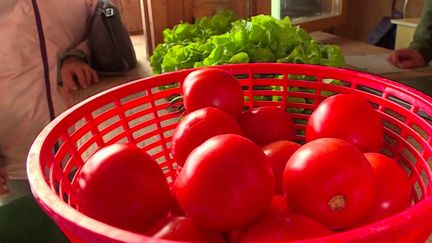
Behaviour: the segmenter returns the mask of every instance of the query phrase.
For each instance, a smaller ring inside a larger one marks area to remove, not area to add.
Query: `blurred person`
[[[0,207],[24,196],[31,194],[26,172],[26,159],[30,148],[38,133],[57,115],[67,109],[66,99],[70,92],[81,88],[85,88],[98,80],[97,74],[89,65],[87,61],[88,48],[85,36],[93,12],[98,2],[97,0],[71,0],[67,1],[51,0],[0,0],[0,7],[0,143]],[[43,59],[43,41],[45,45],[47,60]],[[41,24],[36,24],[39,16]]]
[[[394,50],[388,57],[389,62],[398,67],[403,68],[413,68],[426,66],[432,58],[432,0],[425,0],[420,20],[415,31],[413,40],[411,42],[408,48],[402,48]]]

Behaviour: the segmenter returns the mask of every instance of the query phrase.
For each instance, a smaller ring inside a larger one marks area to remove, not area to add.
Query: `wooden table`
[[[366,43],[345,38],[331,34],[323,32],[318,31],[310,33],[313,38],[323,43],[330,44],[335,44],[341,47],[344,56],[365,55],[390,54],[392,50],[387,49],[372,45]],[[404,69],[403,71],[393,72],[378,72],[374,73],[374,74],[391,79],[412,87],[425,93],[432,97],[432,69],[429,65],[429,67],[416,68],[412,69]],[[357,69],[355,67],[351,66],[347,64],[347,68]]]
[[[320,31],[316,31],[309,34],[318,41],[328,44],[334,44],[339,45],[341,49],[344,56],[360,55],[383,54],[391,54],[392,50],[372,45],[367,43],[349,39],[335,35]],[[400,77],[404,78],[413,77],[417,77],[432,76],[432,69],[429,67],[425,67],[423,68],[406,69],[402,72],[393,73],[375,73],[383,76],[391,78],[396,78]]]
[[[352,55],[380,54],[389,53],[391,52],[391,50],[376,46],[372,45],[362,42],[345,38],[335,35],[320,31],[310,32],[311,37],[316,40],[323,43],[328,44],[335,44],[341,47],[342,52],[345,56]]]
[[[123,75],[119,76],[100,76],[100,81],[91,85],[91,86],[85,89],[81,89],[77,91],[72,92],[68,95],[69,94],[63,94],[63,96],[69,106],[76,104],[85,99],[91,96],[118,85],[134,80],[141,78],[150,76],[152,73],[150,65],[148,60],[142,59],[138,59],[138,63],[136,67]]]
[[[100,77],[101,81],[98,83],[92,85],[88,88],[73,92],[70,96],[65,98],[67,101],[68,105],[73,105],[93,95],[110,88],[129,81],[144,77],[150,76],[152,72],[148,60],[144,59],[144,55],[139,55],[139,48],[137,49],[138,64],[136,68],[130,71],[123,76],[117,76],[113,77],[105,76]],[[345,38],[335,35],[319,31],[309,33],[313,38],[323,43],[330,44],[335,44],[341,47],[344,56],[380,54],[389,54],[391,50],[372,45],[366,43]],[[415,79],[421,79],[427,77],[432,77],[432,72],[432,68],[417,68],[415,69],[407,69],[402,72],[390,73],[384,73],[380,72],[375,74],[394,80],[402,82],[406,84],[414,84],[418,86],[419,82],[423,82],[417,88],[432,96],[432,78],[430,83],[426,80],[416,82]],[[347,68],[357,69],[355,67],[347,65]],[[143,45],[140,42],[136,45]]]

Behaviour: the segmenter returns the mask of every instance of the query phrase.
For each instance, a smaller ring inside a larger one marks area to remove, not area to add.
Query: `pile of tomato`
[[[120,228],[157,238],[180,241],[199,242],[256,242],[289,241],[325,236],[362,226],[400,212],[411,205],[411,185],[408,177],[398,162],[380,152],[384,138],[384,130],[380,114],[365,100],[351,94],[336,94],[325,99],[311,114],[306,125],[304,144],[295,143],[296,129],[290,113],[277,106],[264,106],[244,110],[244,97],[241,85],[229,72],[215,68],[203,68],[191,72],[185,79],[182,85],[185,114],[174,131],[171,143],[171,151],[177,165],[177,179],[169,186],[157,162],[133,144],[115,144],[102,148],[92,155],[78,172],[72,184],[76,208],[88,216]]]

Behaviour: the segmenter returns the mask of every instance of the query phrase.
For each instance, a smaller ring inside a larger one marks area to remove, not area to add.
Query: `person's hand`
[[[94,70],[85,62],[78,58],[73,57],[69,57],[63,61],[61,69],[61,79],[63,82],[64,87],[68,90],[77,90],[79,87],[86,88],[93,82],[98,82],[99,80],[98,76],[95,70]]]
[[[0,167],[0,196],[8,195],[9,191],[6,185],[7,184],[8,176],[8,175],[5,168],[4,167]]]
[[[407,48],[401,48],[403,49],[398,49],[392,52],[388,57],[388,61],[394,65],[401,68],[412,68],[425,66],[425,62],[422,55],[417,51],[413,49]]]

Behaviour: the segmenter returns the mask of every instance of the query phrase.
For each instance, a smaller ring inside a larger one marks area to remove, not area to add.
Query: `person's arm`
[[[79,49],[75,49],[68,52],[60,57],[59,64],[59,75],[58,79],[61,84],[65,87],[70,90],[77,90],[78,86],[86,88],[92,83],[100,81],[96,72],[96,71],[91,68],[88,61],[88,55]]]
[[[59,56],[58,65],[58,73],[57,80],[58,84],[62,85],[69,90],[76,90],[80,87],[86,88],[93,82],[98,82],[99,80],[98,76],[95,70],[91,68],[89,60],[89,51],[87,39],[84,39],[81,43],[64,53]],[[95,9],[97,5],[98,1],[94,0],[89,0],[88,2],[87,21],[85,22],[89,23]]]
[[[98,82],[99,80],[96,71],[91,68],[89,64],[89,52],[88,47],[87,40],[85,40],[74,48],[60,55],[58,63],[58,83],[63,86],[69,90],[76,90],[80,87],[86,88],[93,82]]]
[[[422,55],[426,65],[432,58],[432,0],[425,0],[420,20],[415,31],[413,40],[410,44],[409,48],[416,50]]]
[[[432,0],[425,0],[423,9],[420,20],[418,24],[412,41],[408,48],[402,48],[395,50],[390,54],[388,58],[389,62],[398,67],[403,68],[410,68],[421,67],[427,65],[432,58]]]

